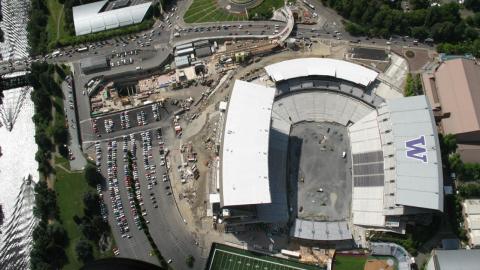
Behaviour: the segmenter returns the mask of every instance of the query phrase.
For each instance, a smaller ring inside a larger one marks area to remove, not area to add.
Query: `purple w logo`
[[[416,159],[420,160],[425,163],[427,162],[427,155],[425,139],[423,135],[421,137],[408,141],[406,141],[405,145],[407,149],[406,152],[407,157]]]

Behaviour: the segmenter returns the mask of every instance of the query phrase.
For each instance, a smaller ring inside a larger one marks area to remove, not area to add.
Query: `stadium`
[[[386,100],[374,93],[383,85],[376,71],[357,64],[341,60],[321,58],[301,58],[276,63],[265,67],[264,75],[251,82],[235,80],[227,110],[220,159],[220,205],[219,216],[228,231],[239,230],[249,224],[263,223],[272,224],[287,224],[292,238],[310,241],[351,241],[354,228],[405,233],[406,224],[421,220],[425,214],[443,210],[443,180],[438,136],[431,107],[425,96],[405,97]]]

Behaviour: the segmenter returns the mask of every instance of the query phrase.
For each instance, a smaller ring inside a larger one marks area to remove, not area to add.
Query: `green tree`
[[[87,164],[86,168],[85,169],[85,178],[88,184],[93,187],[96,187],[96,185],[101,183],[103,180],[103,176],[98,172],[96,167],[91,164]]]
[[[58,209],[56,203],[56,196],[54,191],[49,189],[45,181],[39,181],[35,186],[35,204],[33,212],[36,217],[45,220],[52,217],[56,217],[58,213]]]
[[[447,135],[442,135],[440,142],[443,154],[444,153],[446,154],[444,155],[449,155],[456,152],[456,151],[458,147],[456,139],[454,135],[452,134],[445,134]]]
[[[99,215],[100,211],[99,212],[99,207],[100,199],[98,194],[94,192],[88,192],[84,194],[83,200],[85,208],[84,211],[86,216],[91,217],[95,215]]]
[[[426,28],[427,27],[421,26],[415,26],[417,27],[412,27],[412,36],[417,39],[422,40],[426,39],[427,38],[429,34]]]
[[[188,255],[186,258],[186,263],[189,268],[193,268],[195,260],[195,259],[192,255]]]
[[[451,154],[448,158],[449,165],[450,169],[454,171],[457,175],[461,175],[462,173],[464,164],[463,163],[458,153],[454,153],[456,154]]]
[[[93,260],[93,249],[91,245],[88,240],[82,239],[77,243],[77,244],[75,248],[76,253],[79,260],[85,263]]]
[[[479,12],[480,10],[480,0],[465,0],[464,2],[464,6],[468,9],[472,10],[476,12]]]

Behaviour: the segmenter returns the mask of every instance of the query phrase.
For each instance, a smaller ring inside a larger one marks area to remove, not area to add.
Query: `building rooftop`
[[[478,269],[479,262],[480,250],[468,250],[462,249],[464,250],[434,250],[432,258],[428,264],[429,266],[432,262],[435,268],[429,268],[427,265],[427,269],[444,270],[465,270]]]
[[[426,96],[416,96],[390,100],[386,100],[386,106],[378,108],[380,129],[382,139],[385,168],[387,179],[392,172],[395,176],[396,191],[395,198],[396,204],[437,210],[443,211],[443,178],[438,135],[432,111]]]
[[[72,10],[76,36],[112,29],[133,24],[140,23],[144,17],[151,5],[151,2],[115,9],[102,12],[108,1],[104,0],[83,5],[73,7]]]
[[[222,206],[228,206],[271,203],[269,183],[268,156],[271,113],[275,89],[237,80],[233,88],[228,108],[224,132],[222,156],[222,182],[221,186],[222,194]]]
[[[287,60],[267,66],[265,69],[268,74],[273,80],[277,82],[299,77],[316,76],[328,76],[356,83],[363,86],[367,86],[376,79],[378,73],[372,70],[357,64],[341,60],[322,58],[301,58],[299,59]]]
[[[434,77],[435,87],[432,87],[432,92],[429,96],[430,100],[437,96],[443,113],[450,113],[449,117],[442,120],[443,130],[447,133],[455,134],[472,132],[480,130],[480,93],[479,89],[480,81],[480,66],[473,60],[458,58],[443,62],[435,72]]]
[[[105,56],[93,56],[95,57],[90,57],[82,59],[81,58],[80,65],[81,67],[84,72],[87,71],[104,68],[108,67],[107,60]]]
[[[464,202],[464,209],[465,213],[470,215],[475,214],[480,215],[480,199],[466,199]]]

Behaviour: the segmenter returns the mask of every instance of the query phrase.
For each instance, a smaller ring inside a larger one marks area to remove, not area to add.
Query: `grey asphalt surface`
[[[153,263],[158,265],[159,263],[155,256],[150,256],[151,248],[145,233],[137,228],[134,221],[131,212],[127,191],[125,186],[123,169],[124,165],[122,153],[123,142],[118,141],[117,152],[117,162],[118,172],[117,177],[119,184],[119,191],[125,215],[128,221],[128,225],[130,230],[128,234],[131,235],[131,238],[123,238],[114,218],[112,204],[109,193],[105,187],[104,190],[104,201],[108,208],[109,215],[109,220],[116,243],[120,253],[119,257],[133,258]],[[102,142],[102,161],[106,161],[107,157],[107,144]],[[101,169],[102,174],[106,177],[107,173],[107,167],[106,162],[102,162]]]
[[[148,185],[145,174],[140,137],[136,135],[137,145],[137,163],[140,182],[140,189],[143,197],[144,207],[147,212],[145,219],[149,221],[148,227],[152,237],[166,260],[172,259],[172,266],[176,269],[189,269],[185,263],[185,259],[188,255],[192,255],[196,258],[195,265],[201,269],[206,262],[205,258],[201,257],[201,249],[194,243],[198,240],[189,232],[176,206],[173,195],[167,195],[167,192],[171,191],[170,182],[162,182],[162,174],[166,172],[166,168],[160,165],[160,159],[158,143],[155,132],[151,132],[154,147],[152,148],[153,159],[150,159],[150,164],[156,164],[156,173],[157,185],[153,185],[152,189],[148,191]],[[117,160],[119,188],[122,202],[130,230],[129,234],[132,238],[122,238],[112,214],[109,215],[109,220],[120,252],[120,256],[142,260],[158,264],[157,259],[149,255],[151,251],[144,232],[137,229],[130,210],[127,191],[125,187],[123,169],[124,164],[121,150],[123,146],[123,140],[118,140],[118,153]],[[160,120],[154,128],[162,127],[166,147],[169,147],[169,140],[165,138],[173,139],[173,132],[168,122]],[[110,214],[112,211],[111,201],[105,192],[104,200],[108,207]],[[102,161],[106,160],[106,143],[102,143]],[[154,208],[154,204],[150,198],[152,192],[159,208]],[[106,176],[106,163],[102,162],[102,173]]]
[[[349,147],[347,128],[338,124],[328,123],[303,122],[293,126],[290,136],[289,155],[291,176],[290,183],[293,191],[290,196],[297,197],[290,201],[297,211],[299,218],[310,220],[325,221],[347,220],[351,201],[351,187],[350,159],[341,157],[344,151],[348,153]],[[298,175],[294,172],[298,171]]]
[[[74,160],[70,160],[70,166],[71,170],[82,170],[86,166],[87,162],[85,158],[81,149],[80,143],[78,139],[79,138],[78,134],[79,130],[78,131],[75,113],[75,107],[71,110],[69,103],[69,97],[74,94],[74,89],[68,87],[68,84],[64,81],[61,86],[65,98],[64,100],[65,116],[67,117],[70,140],[69,148],[71,149],[72,153],[75,158]]]

